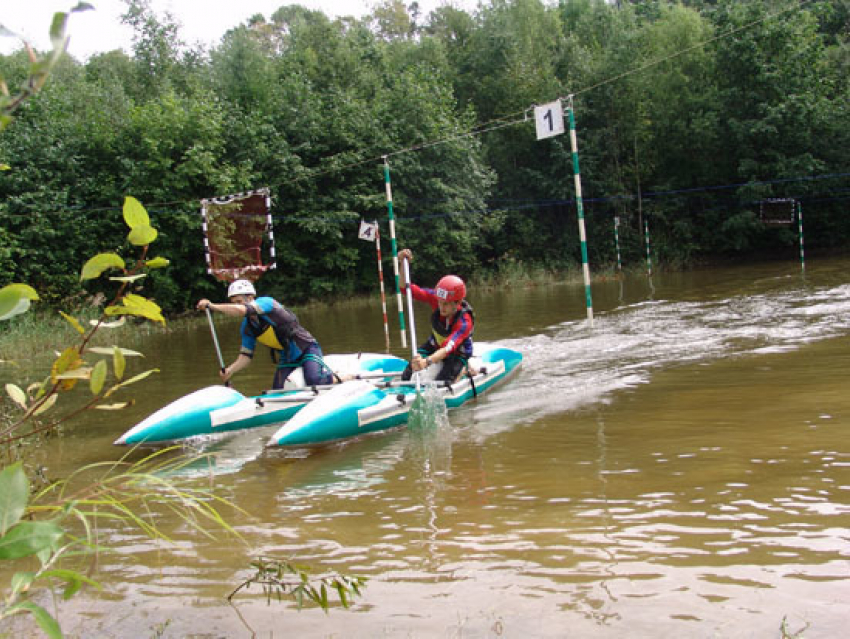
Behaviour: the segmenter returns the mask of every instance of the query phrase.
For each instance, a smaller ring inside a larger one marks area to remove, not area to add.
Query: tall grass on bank
[[[31,371],[44,371],[49,369],[57,351],[61,351],[70,344],[78,343],[80,335],[56,310],[40,309],[17,316],[10,321],[0,323],[0,380],[7,381],[11,378],[26,377]],[[91,341],[89,346],[109,346],[116,344],[131,348],[152,332],[166,330],[147,322],[137,322],[129,317],[121,327],[99,330]],[[96,321],[100,316],[100,309],[92,307],[71,313],[86,329],[91,328],[90,321]]]
[[[473,278],[469,283],[470,288],[483,290],[497,288],[520,288],[561,284],[583,285],[583,271],[581,266],[572,264],[553,268],[529,264],[516,260],[509,259],[500,263],[496,270]],[[592,281],[603,281],[619,277],[616,270],[611,264],[590,272]]]

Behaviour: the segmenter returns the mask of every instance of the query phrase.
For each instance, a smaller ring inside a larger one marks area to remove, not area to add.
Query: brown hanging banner
[[[257,280],[265,271],[276,268],[270,192],[268,188],[262,188],[253,191],[201,200],[205,253],[208,272],[220,281],[231,282],[237,279]],[[264,252],[268,259],[264,261]]]

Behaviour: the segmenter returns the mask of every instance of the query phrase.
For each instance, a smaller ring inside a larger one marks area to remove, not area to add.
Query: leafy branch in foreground
[[[123,461],[86,466],[64,481],[51,483],[34,495],[21,461],[0,469],[0,567],[15,571],[0,603],[0,620],[22,614],[29,614],[50,639],[63,637],[59,622],[30,597],[38,585],[54,593],[57,583],[64,584],[63,600],[71,598],[85,585],[101,587],[95,580],[66,565],[74,558],[78,561],[97,557],[99,532],[117,523],[134,525],[153,539],[169,539],[157,525],[156,512],[165,507],[193,529],[209,536],[207,524],[238,535],[217,512],[215,505],[230,504],[209,491],[183,488],[167,477],[191,461],[185,458],[161,458],[166,449],[133,464]],[[119,255],[110,253],[96,255],[83,266],[80,281],[95,279],[108,270],[121,269],[122,276],[109,278],[120,283],[114,298],[88,331],[71,314],[59,313],[82,336],[78,345],[65,349],[56,359],[46,380],[23,390],[13,383],[5,386],[12,403],[24,411],[16,419],[1,415],[0,442],[10,452],[11,442],[56,428],[61,423],[90,408],[116,409],[130,404],[104,405],[100,403],[118,390],[149,376],[155,369],[125,380],[126,357],[142,355],[116,346],[106,350],[88,346],[96,331],[123,322],[127,314],[165,323],[159,306],[127,289],[147,274],[143,270],[167,267],[169,261],[163,258],[146,259],[149,244],[158,236],[140,202],[128,196],[123,209],[130,244],[141,247],[141,256],[128,267]],[[56,12],[51,27],[52,54],[40,60],[28,44],[24,44],[30,60],[29,73],[20,92],[12,95],[0,72],[0,133],[13,120],[12,112],[41,89],[67,48],[66,24],[69,14]],[[27,284],[13,284],[0,288],[0,322],[25,313],[40,296]],[[71,391],[80,380],[87,380],[93,397],[86,404],[40,427],[36,421],[56,404],[61,391]],[[83,359],[86,354],[111,355],[115,382],[107,387],[108,365],[103,359],[88,367]],[[90,4],[81,1],[69,13],[91,9]],[[22,425],[33,422],[32,432],[20,433]],[[0,36],[15,35],[0,23]],[[119,322],[105,322],[110,316],[119,316]],[[0,170],[9,170],[9,166],[0,162]]]
[[[133,525],[153,539],[169,540],[154,522],[153,513],[164,507],[193,529],[209,536],[207,523],[234,533],[213,506],[224,502],[208,491],[186,490],[161,474],[178,468],[187,461],[162,459],[162,451],[133,464],[123,461],[91,465],[78,470],[67,479],[50,484],[39,493],[31,496],[30,482],[20,462],[8,466],[0,472],[0,561],[16,570],[19,561],[26,565],[13,574],[5,600],[0,606],[0,619],[28,613],[50,638],[63,636],[58,621],[29,596],[35,585],[53,588],[56,583],[64,584],[63,599],[69,599],[85,585],[100,585],[79,571],[65,566],[73,558],[94,558],[99,548],[97,531],[116,523]],[[20,412],[0,428],[0,443],[11,453],[10,444],[51,430],[91,408],[114,410],[129,406],[133,401],[105,404],[114,393],[151,375],[157,368],[126,378],[126,357],[142,355],[115,345],[109,348],[91,347],[90,342],[98,330],[122,323],[128,315],[165,323],[159,306],[130,290],[150,269],[166,267],[169,261],[163,258],[147,259],[148,245],[158,237],[143,206],[132,197],[125,198],[123,209],[124,219],[129,229],[128,242],[140,249],[140,256],[128,265],[117,253],[101,253],[88,260],[82,269],[80,281],[94,280],[110,270],[121,270],[120,275],[108,278],[119,284],[113,298],[87,330],[74,316],[60,311],[61,316],[81,335],[78,343],[59,352],[46,379],[24,389],[13,383],[6,384],[5,391]],[[27,311],[39,294],[26,284],[11,284],[0,289],[0,321],[9,320]],[[86,401],[45,423],[38,421],[57,404],[61,393],[72,391],[81,380],[87,382],[91,396]],[[112,380],[106,358],[89,363],[86,358],[104,356],[111,358]],[[117,316],[119,322],[106,322]]]
[[[68,12],[58,12],[54,14],[50,29],[50,35],[52,50],[48,56],[39,59],[29,44],[24,40],[24,46],[29,57],[30,63],[29,73],[23,85],[17,93],[12,94],[9,89],[2,74],[0,74],[0,132],[12,121],[12,113],[23,103],[41,90],[53,69],[66,50],[68,45],[69,37],[66,33],[67,21],[71,13],[86,11],[94,8],[87,2],[80,2]],[[17,36],[12,32],[0,23],[0,36]]]
[[[61,316],[81,335],[79,344],[65,348],[53,363],[50,374],[43,382],[30,385],[26,390],[12,383],[7,384],[5,389],[9,397],[24,412],[0,429],[0,444],[7,444],[43,432],[54,430],[62,423],[91,408],[103,410],[117,410],[132,405],[132,400],[107,404],[103,402],[119,390],[144,379],[159,370],[153,369],[125,379],[126,359],[129,355],[141,357],[140,353],[114,346],[107,348],[89,347],[90,342],[99,329],[121,325],[127,315],[139,317],[165,324],[160,307],[152,301],[130,291],[130,287],[146,276],[146,270],[166,267],[169,262],[163,258],[147,259],[148,245],[156,239],[157,231],[152,227],[146,210],[136,199],[128,196],[125,200],[123,210],[124,219],[130,229],[128,236],[130,244],[140,247],[141,255],[130,265],[117,253],[101,253],[88,260],[81,270],[81,281],[96,279],[108,271],[118,268],[122,275],[109,277],[110,281],[118,282],[119,286],[111,302],[106,305],[100,318],[92,321],[88,330],[73,316],[60,311]],[[44,424],[33,424],[33,429],[25,433],[18,432],[24,424],[41,416],[53,408],[62,392],[72,391],[79,381],[88,381],[91,397],[83,405]],[[23,284],[12,284],[0,289],[0,320],[9,319],[25,311],[38,296],[32,288]],[[95,364],[85,361],[86,354],[111,357],[113,381],[108,384],[109,366],[106,359],[99,359]],[[117,316],[119,320],[115,322],[106,321]]]
[[[254,584],[260,585],[269,604],[274,597],[279,601],[284,597],[291,597],[296,603],[300,611],[306,601],[311,601],[328,613],[330,606],[329,592],[335,590],[342,606],[349,609],[352,597],[361,595],[361,589],[367,581],[365,577],[337,574],[313,576],[309,568],[297,565],[287,560],[259,557],[250,563],[255,570],[255,574],[238,586],[227,598],[231,605],[236,594]]]

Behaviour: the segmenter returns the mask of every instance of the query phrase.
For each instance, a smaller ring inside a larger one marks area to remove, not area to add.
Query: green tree
[[[372,21],[375,26],[375,32],[379,37],[388,41],[407,39],[413,36],[416,31],[416,23],[402,0],[384,0],[372,9]]]
[[[832,133],[836,122],[846,122],[846,116],[836,109],[836,75],[831,72],[822,37],[818,32],[818,20],[812,12],[793,3],[753,3],[745,5],[725,1],[718,4],[711,15],[721,33],[740,28],[735,37],[719,39],[716,44],[717,67],[724,72],[717,77],[717,101],[721,108],[719,125],[728,131],[717,160],[725,165],[729,183],[748,183],[737,190],[741,208],[756,212],[759,201],[765,198],[805,194],[811,187],[798,185],[789,193],[783,179],[828,173],[835,169],[837,157],[825,140]],[[700,243],[709,249],[719,246],[706,238]],[[809,237],[817,237],[819,231],[815,227]]]

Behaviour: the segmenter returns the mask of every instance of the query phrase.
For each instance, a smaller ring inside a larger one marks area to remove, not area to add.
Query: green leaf
[[[105,395],[105,398],[109,396],[113,393],[120,388],[127,386],[142,380],[146,378],[152,374],[160,372],[159,369],[151,369],[146,371],[110,388]]]
[[[131,196],[126,196],[123,208],[123,216],[126,223],[130,229],[134,229],[142,227],[150,227],[150,220],[146,210],[138,200]]]
[[[25,313],[30,307],[30,301],[24,298],[19,298],[15,306],[1,316],[0,317],[0,321],[11,319],[13,317]]]
[[[92,369],[88,367],[77,367],[55,375],[55,380],[84,380],[91,379]]]
[[[105,360],[99,360],[93,369],[90,381],[90,387],[93,395],[98,395],[103,388],[106,378],[108,370],[107,365]]]
[[[13,575],[11,582],[12,591],[13,595],[27,591],[35,579],[37,573],[29,571],[24,571],[22,572],[18,572]]]
[[[59,311],[60,315],[69,322],[72,326],[76,330],[81,334],[85,334],[85,330],[77,319],[61,311]]]
[[[104,355],[113,355],[116,349],[126,357],[144,357],[144,355],[140,352],[122,348],[117,346],[111,347],[93,347],[88,349],[88,352]]]
[[[49,563],[54,552],[51,547],[45,547],[37,552],[35,556],[43,567]]]
[[[63,635],[60,627],[57,621],[45,610],[31,601],[23,601],[7,609],[7,614],[14,614],[19,611],[26,611],[33,615],[33,616],[40,627],[50,639],[62,639]]]
[[[0,536],[5,535],[8,530],[19,522],[25,511],[29,497],[29,483],[20,461],[3,469],[0,473]]]
[[[145,246],[151,244],[156,240],[158,233],[156,229],[150,226],[139,226],[132,229],[128,235],[129,242],[135,246]]]
[[[38,521],[21,521],[9,530],[0,540],[0,559],[16,559],[31,556],[44,550],[53,548],[64,534],[63,529],[54,523]]]
[[[121,348],[114,346],[112,351],[113,359],[113,367],[116,379],[120,380],[123,378],[126,366],[125,354]]]
[[[125,268],[125,262],[121,257],[113,253],[101,253],[89,259],[84,266],[81,273],[81,281],[89,280],[97,278],[105,271],[112,268],[116,268],[122,270]]]
[[[38,300],[39,298],[35,290],[30,286],[23,284],[10,284],[0,289],[0,320],[6,320],[14,316],[25,312],[29,309],[31,300]]]
[[[89,3],[84,1],[80,1],[75,7],[71,9],[71,13],[79,12],[83,12],[96,9],[93,5]]]
[[[350,603],[348,599],[346,590],[344,585],[340,582],[336,582],[335,586],[339,596],[341,604],[346,608],[350,608]]]
[[[55,351],[57,358],[53,364],[52,371],[55,374],[66,372],[69,368],[74,368],[78,366],[82,363],[79,352],[76,347],[69,347],[60,353]]]
[[[98,410],[110,411],[114,411],[121,410],[128,407],[133,404],[132,400],[127,402],[123,402],[110,404],[101,404],[93,407]]]
[[[38,399],[45,395],[47,386],[50,384],[50,376],[43,381],[44,382],[39,383],[37,382],[29,385],[26,390],[27,394],[31,397],[37,400]]]
[[[65,33],[67,20],[67,14],[63,12],[57,12],[53,14],[53,18],[50,30],[50,36],[54,49],[63,49],[68,39]]]
[[[40,578],[55,578],[66,582],[67,585],[63,593],[63,597],[66,601],[79,591],[83,583],[93,586],[100,589],[101,585],[97,582],[76,571],[64,569],[53,569],[40,574]]]
[[[145,274],[137,274],[130,276],[110,277],[109,280],[112,281],[117,281],[122,282],[131,283],[148,276]]]
[[[131,294],[126,296],[122,299],[123,307],[115,306],[107,307],[104,312],[109,316],[118,315],[132,315],[142,317],[165,324],[165,320],[161,313],[161,309],[157,304],[138,295]]]
[[[54,384],[60,383],[61,390],[67,391],[71,390],[79,379],[88,379],[88,375],[78,376],[72,372],[81,368],[84,363],[75,347],[69,347],[62,352],[54,363],[51,369],[51,382]]]
[[[7,393],[12,400],[18,405],[25,410],[27,409],[27,395],[21,388],[16,385],[8,382],[5,387]]]
[[[0,289],[0,294],[10,291],[18,295],[34,301],[39,299],[37,292],[31,287],[25,284],[9,284]]]
[[[171,262],[167,259],[162,257],[157,257],[146,261],[145,265],[149,268],[154,269],[164,268],[168,266]]]
[[[46,412],[52,408],[56,403],[58,399],[58,395],[54,394],[49,397],[33,412],[33,416],[37,416],[42,414]]]

